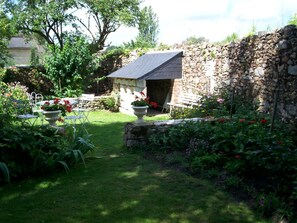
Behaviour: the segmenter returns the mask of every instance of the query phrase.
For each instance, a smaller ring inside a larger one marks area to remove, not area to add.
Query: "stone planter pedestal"
[[[148,106],[132,106],[133,110],[134,110],[134,114],[137,116],[137,120],[135,122],[136,124],[140,124],[144,123],[143,116],[147,114],[147,109],[150,107]]]
[[[58,110],[54,111],[44,111],[42,112],[45,117],[45,120],[48,121],[51,126],[56,126],[56,121],[60,119],[61,111],[62,110]]]

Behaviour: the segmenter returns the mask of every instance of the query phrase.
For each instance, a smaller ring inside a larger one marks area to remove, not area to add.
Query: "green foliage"
[[[231,33],[233,34],[227,36],[222,42],[224,44],[225,44],[238,41],[239,39],[239,35],[238,34],[234,32],[235,33]]]
[[[45,71],[43,66],[39,66],[37,67],[11,67],[6,69],[3,77],[3,81],[7,83],[14,82],[20,82],[20,84],[25,86],[28,88],[28,92],[37,92],[42,94],[43,95],[48,95],[50,94],[50,90],[53,88],[52,84],[49,79],[44,76]]]
[[[257,191],[248,195],[254,198],[262,191],[264,197],[267,202],[257,207],[267,216],[275,213],[282,213],[287,218],[293,216],[293,210],[297,203],[297,189],[296,185],[297,169],[297,143],[295,135],[297,132],[287,129],[284,124],[279,123],[275,132],[269,133],[270,122],[268,118],[265,119],[259,114],[253,118],[237,118],[233,119],[219,118],[209,121],[193,123],[185,123],[179,126],[171,127],[168,131],[151,136],[149,148],[154,148],[155,151],[163,151],[167,154],[176,151],[183,151],[188,160],[191,172],[197,174],[210,177],[218,177],[223,173],[225,176],[225,185],[227,188],[232,187],[243,187],[245,185],[249,185]],[[275,202],[269,202],[269,197],[272,190]]]
[[[53,90],[54,94],[60,97],[66,97],[79,96],[84,90],[88,76],[90,76],[94,70],[94,65],[92,61],[92,56],[88,47],[89,46],[85,39],[79,37],[75,37],[67,38],[63,50],[51,47],[51,54],[46,57],[45,65],[46,71],[46,77],[52,81],[53,85]]]
[[[116,98],[113,96],[109,96],[105,97],[102,97],[98,102],[102,107],[102,109],[104,109],[112,111],[118,111],[119,108],[117,102]]]
[[[142,0],[127,0],[123,1],[105,0],[85,0],[81,2],[81,6],[86,9],[89,17],[93,18],[95,23],[93,26],[97,28],[95,32],[90,29],[90,25],[85,23],[81,18],[77,20],[81,26],[76,26],[83,34],[86,31],[91,35],[92,39],[92,47],[91,49],[93,53],[97,52],[102,49],[106,46],[105,42],[109,34],[116,31],[119,27],[123,25],[128,26],[135,26],[140,12],[139,6]],[[90,20],[87,21],[90,23]]]
[[[253,24],[248,33],[246,36],[249,37],[255,35],[256,35],[257,29],[255,25],[256,24]]]
[[[90,141],[89,136],[84,130],[75,130],[71,127],[65,129],[65,133],[61,133],[56,129],[49,126],[29,126],[23,125],[19,126],[11,125],[5,125],[0,127],[0,162],[6,164],[12,179],[22,179],[28,176],[42,175],[46,173],[52,172],[62,167],[66,170],[71,166],[75,164],[79,161],[84,161],[83,154],[93,149],[94,147]],[[4,178],[0,177],[0,179],[7,180],[6,174]]]
[[[156,46],[157,44],[157,36],[159,32],[158,24],[158,20],[157,16],[153,11],[151,6],[147,7],[144,7],[140,12],[139,18],[138,21],[138,28],[139,32],[138,36],[137,36],[134,44],[136,48],[152,48]]]
[[[208,41],[205,37],[201,37],[191,36],[192,37],[188,37],[185,41],[186,44],[191,45],[200,44],[204,42],[208,42]]]
[[[289,25],[293,25],[297,26],[297,13],[296,13],[293,15],[292,16],[289,21],[288,23]]]
[[[73,0],[66,0],[62,1],[58,0],[50,1],[43,1],[39,0],[35,1],[24,1],[19,0],[15,1],[6,1],[6,8],[8,12],[12,15],[12,22],[15,28],[20,32],[30,37],[34,34],[36,34],[47,42],[48,44],[53,45],[57,44],[57,45],[61,50],[63,48],[65,37],[67,36],[67,32],[63,31],[65,26],[71,24],[74,18],[71,13],[72,9],[76,7],[76,2]]]
[[[1,9],[0,14],[0,68],[2,68],[8,63],[9,59],[9,57],[7,49],[8,42],[13,33],[11,26],[10,21]]]
[[[7,166],[4,162],[0,162],[0,174],[1,172],[3,176],[4,177],[0,177],[0,179],[3,178],[4,182],[5,182],[9,183],[10,181],[10,177],[9,170]],[[1,183],[1,179],[0,181]],[[1,174],[0,175],[1,176]]]
[[[39,61],[39,57],[37,53],[37,49],[36,48],[32,48],[31,50],[30,65],[33,66],[38,66],[40,64]]]
[[[11,83],[7,84],[3,82],[0,82],[0,112],[1,118],[0,125],[2,121],[3,122],[2,124],[6,123],[10,123],[18,114],[22,114],[30,112],[28,109],[28,94],[27,89],[25,86],[19,85],[21,84],[17,82],[15,83]]]
[[[203,95],[199,101],[199,106],[195,106],[192,108],[188,108],[184,109],[174,108],[171,112],[170,114],[172,118],[177,119],[182,118],[203,117],[210,117],[208,116],[218,117],[224,115],[228,115],[230,112],[230,101],[229,97],[227,93],[221,93],[223,94]]]

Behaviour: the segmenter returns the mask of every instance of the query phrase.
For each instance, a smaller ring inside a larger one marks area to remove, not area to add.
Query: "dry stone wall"
[[[172,49],[178,49],[183,50],[183,73],[182,80],[178,80],[174,83],[173,94],[172,98],[178,98],[181,92],[197,94],[197,95],[208,94],[223,90],[233,91],[238,95],[244,96],[248,99],[255,101],[259,101],[261,110],[267,112],[271,112],[274,101],[275,92],[278,92],[278,111],[284,119],[297,121],[297,29],[295,25],[290,25],[274,32],[247,37],[237,42],[234,42],[227,45],[220,45],[208,43],[204,43],[197,45],[189,45],[179,44],[172,46]],[[123,64],[130,62],[129,57]],[[138,58],[133,54],[132,60]]]
[[[260,102],[260,109],[270,113],[274,102],[274,94],[278,91],[278,110],[284,119],[296,119],[297,113],[297,27],[291,25],[283,28],[272,33],[265,33],[261,35],[252,36],[245,38],[238,42],[222,46],[210,44],[192,45],[175,45],[174,48],[184,49],[182,86],[184,92],[192,92],[198,94],[207,94],[222,90],[235,90],[236,94],[242,95],[252,100]]]

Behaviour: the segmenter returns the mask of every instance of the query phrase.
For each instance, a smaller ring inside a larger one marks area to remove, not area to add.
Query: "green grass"
[[[117,113],[112,113],[104,111],[90,113],[90,122],[88,129],[96,146],[97,150],[87,155],[86,168],[82,165],[78,165],[72,169],[69,174],[59,172],[47,177],[35,179],[28,179],[19,183],[14,183],[0,188],[0,222],[19,223],[51,222],[76,223],[101,223],[105,222],[112,223],[167,223],[172,222],[191,223],[205,222],[221,223],[240,222],[244,223],[267,222],[257,217],[246,204],[236,201],[229,195],[213,186],[210,182],[198,179],[170,169],[165,168],[160,165],[137,154],[131,153],[123,147],[123,130],[125,123],[135,120],[135,116],[129,116]]]

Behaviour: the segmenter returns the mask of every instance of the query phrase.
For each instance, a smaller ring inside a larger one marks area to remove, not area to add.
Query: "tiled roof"
[[[159,52],[153,52],[147,53],[139,58],[118,70],[107,76],[109,77],[116,78],[137,79],[141,80],[146,79],[144,80],[161,79],[168,79],[181,78],[181,58],[184,51],[161,51]]]
[[[30,49],[31,47],[30,43],[25,41],[25,39],[23,37],[19,36],[14,36],[16,37],[12,37],[9,42],[8,48],[15,48]]]

